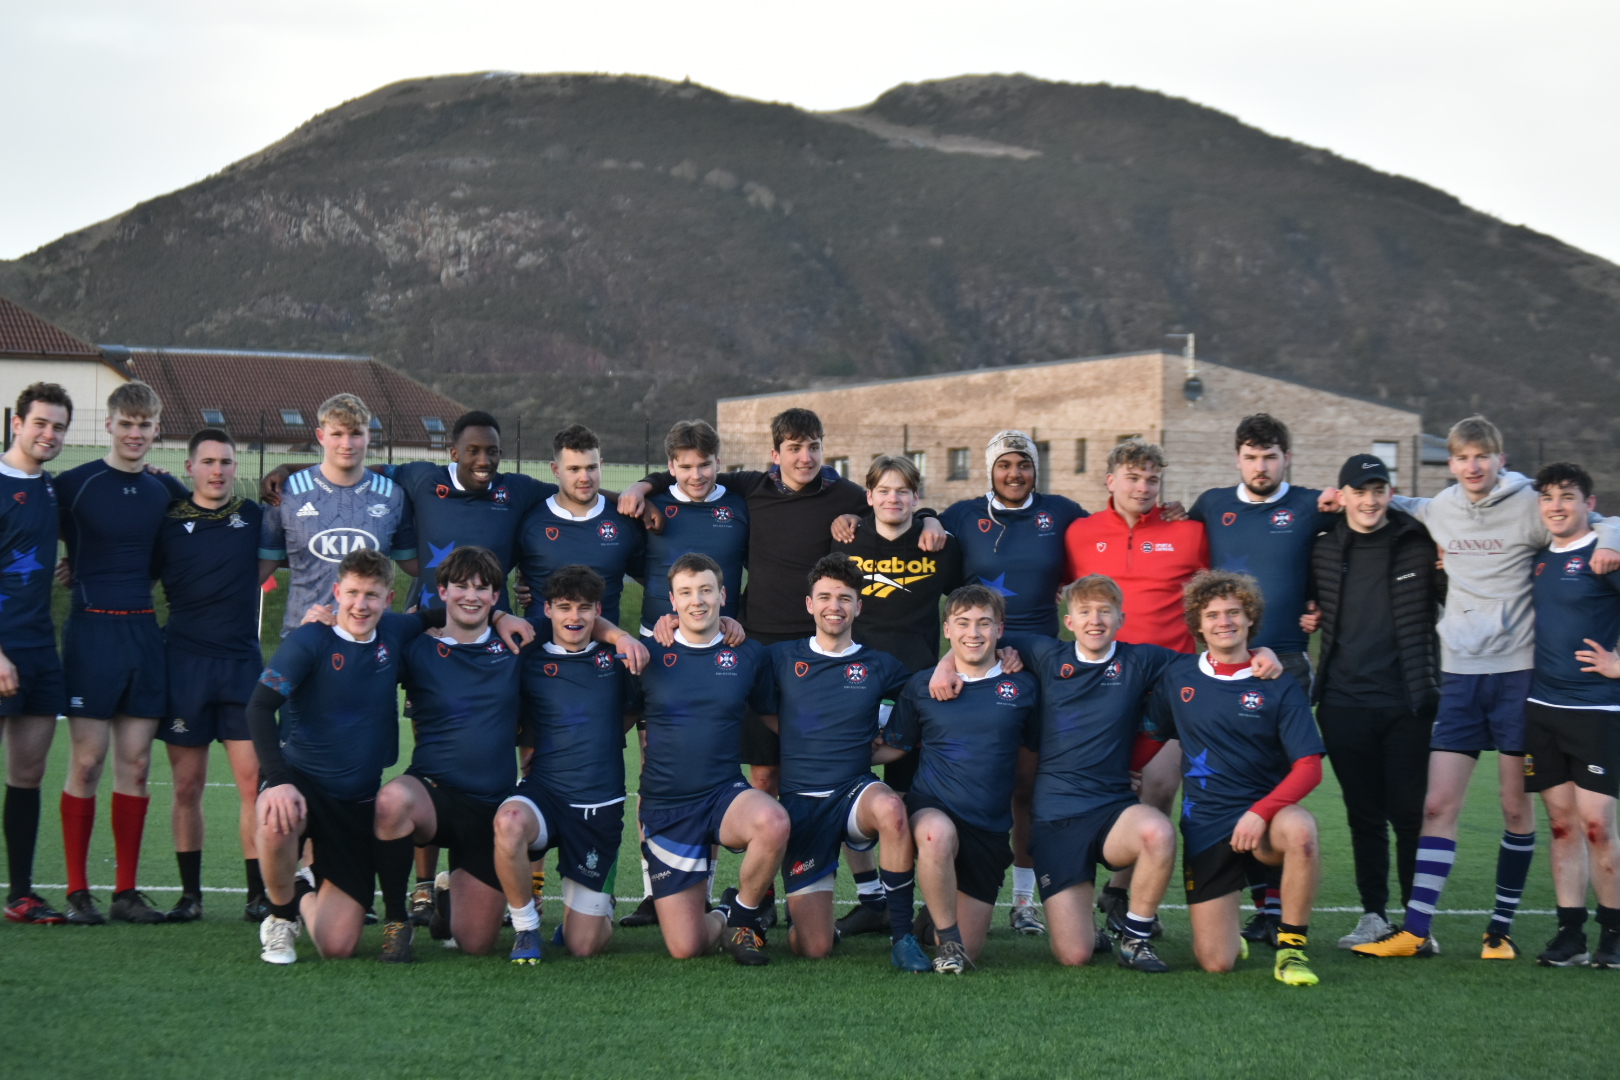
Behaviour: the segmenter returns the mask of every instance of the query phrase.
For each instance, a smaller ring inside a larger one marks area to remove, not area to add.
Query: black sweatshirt
[[[962,552],[956,537],[948,537],[946,547],[937,553],[923,552],[918,545],[923,529],[922,521],[914,520],[910,529],[895,541],[884,538],[877,530],[873,514],[864,516],[851,543],[833,542],[833,550],[848,554],[858,565],[868,584],[861,593],[862,609],[854,624],[854,640],[897,657],[911,673],[935,666],[939,657],[940,599],[963,583]]]

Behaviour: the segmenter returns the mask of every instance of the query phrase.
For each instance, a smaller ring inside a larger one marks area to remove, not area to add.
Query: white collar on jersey
[[[369,643],[375,639],[377,635],[375,628],[372,632],[370,636],[365,639],[358,639],[340,627],[334,624],[329,628],[341,639],[353,643],[358,643],[362,644]]]
[[[1202,673],[1212,678],[1222,681],[1239,681],[1252,677],[1252,667],[1246,667],[1231,675],[1220,675],[1215,672],[1208,658],[1208,652],[1198,654],[1198,664]]]
[[[1081,652],[1077,641],[1075,645],[1075,652],[1076,658],[1079,663],[1094,665],[1100,664],[1104,664],[1112,660],[1117,650],[1117,640],[1110,643],[1110,647],[1105,656],[1098,660],[1088,660]]]
[[[27,473],[7,464],[3,461],[0,461],[0,475],[13,478],[22,479],[32,479],[40,477],[44,473]]]
[[[452,645],[462,644],[473,645],[480,645],[489,641],[494,632],[492,627],[487,626],[478,638],[471,642],[459,642],[447,637],[441,637],[439,640]]]
[[[1284,498],[1290,489],[1290,485],[1287,481],[1283,481],[1272,495],[1262,500],[1255,498],[1246,486],[1241,483],[1237,486],[1237,497],[1240,502],[1266,504],[1274,503]]]
[[[581,655],[593,651],[599,643],[595,641],[588,641],[583,649],[577,652],[573,652],[557,644],[553,641],[547,641],[542,644],[545,651],[555,655]]]
[[[680,629],[677,629],[674,635],[676,642],[691,648],[705,649],[713,647],[723,641],[723,633],[717,629],[714,637],[706,643],[695,643],[686,638]]]
[[[554,496],[548,497],[546,504],[554,515],[565,520],[576,521],[590,520],[602,514],[606,507],[606,497],[598,493],[595,506],[585,514],[577,517],[561,507]]]
[[[972,677],[959,674],[963,681],[968,683],[982,681],[1000,676],[1003,672],[1001,663],[998,661],[985,675],[977,677]]]
[[[1580,549],[1595,543],[1597,539],[1597,532],[1589,531],[1586,536],[1568,545],[1562,547],[1555,543],[1549,545],[1549,550],[1555,554],[1559,554]]]
[[[447,467],[450,481],[453,488],[458,491],[466,491],[465,487],[461,484],[457,476],[458,470],[456,463],[452,462]]]
[[[840,658],[852,655],[862,648],[861,643],[852,643],[850,647],[840,652],[835,652],[822,648],[818,643],[816,637],[812,636],[807,640],[810,650],[820,655],[832,658]]]
[[[992,492],[987,495],[990,507],[997,510],[1019,510],[1026,509],[1032,506],[1035,496],[1035,492],[1031,492],[1024,502],[1016,506],[1010,506],[1003,503]]]
[[[669,488],[669,493],[675,500],[685,503],[693,503],[697,501],[686,494],[677,484]],[[726,486],[717,483],[709,495],[702,501],[706,503],[716,501],[726,493]]]

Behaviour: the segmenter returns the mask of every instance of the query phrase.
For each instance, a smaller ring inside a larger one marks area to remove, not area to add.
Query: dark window
[[[1043,493],[1050,492],[1050,443],[1046,441],[1039,441],[1035,443],[1037,455],[1037,490]]]
[[[202,409],[201,413],[203,421],[206,425],[221,427],[225,426],[225,416],[222,410],[216,409]]]
[[[948,480],[965,480],[969,478],[970,461],[968,448],[952,448],[948,450],[949,460]]]
[[[291,427],[304,426],[305,422],[300,411],[296,409],[283,408],[279,410],[281,421],[284,426]]]
[[[1087,441],[1084,437],[1076,440],[1075,473],[1085,473],[1087,470]]]

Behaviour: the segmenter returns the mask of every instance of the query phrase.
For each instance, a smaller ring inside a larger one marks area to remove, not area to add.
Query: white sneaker
[[[1378,940],[1391,932],[1391,926],[1382,916],[1370,912],[1362,915],[1353,931],[1338,940],[1338,949],[1350,949],[1356,946],[1370,943]]]
[[[291,964],[297,961],[296,942],[301,929],[301,920],[286,920],[270,914],[260,925],[260,936],[262,948],[261,959],[268,963],[283,965]]]

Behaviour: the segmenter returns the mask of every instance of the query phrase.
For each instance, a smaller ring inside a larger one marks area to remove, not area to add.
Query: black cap
[[[1360,488],[1372,480],[1380,480],[1387,484],[1391,483],[1388,467],[1379,457],[1371,454],[1358,454],[1349,458],[1340,469],[1339,480],[1339,487]]]

